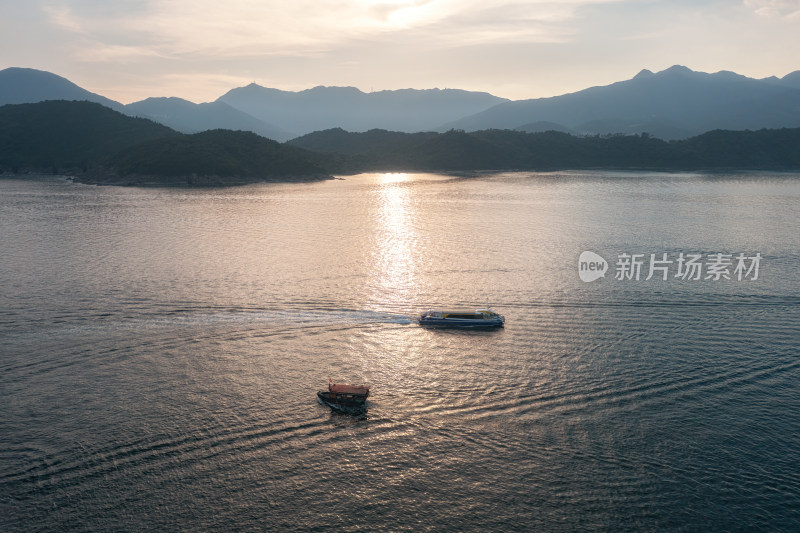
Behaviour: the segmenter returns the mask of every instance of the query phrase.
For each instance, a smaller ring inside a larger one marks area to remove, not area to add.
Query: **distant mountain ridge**
[[[217,100],[279,127],[293,132],[298,136],[316,131],[338,127],[351,131],[366,131],[372,129],[389,129],[395,131],[410,132],[435,130],[445,123],[481,111],[508,100],[487,93],[466,91],[455,89],[406,89],[365,93],[353,87],[328,87],[320,86],[297,92],[284,91],[262,87],[254,83],[244,87],[233,89]]]
[[[44,71],[29,68],[12,67],[0,70],[0,105],[10,104],[33,103],[50,100],[67,100],[96,102],[120,112],[124,107],[122,104],[82,88],[63,77]]]
[[[715,129],[739,130],[800,127],[800,70],[779,78],[771,77],[758,80],[727,71],[709,74],[676,65],[657,73],[644,69],[631,79],[554,97],[511,101],[486,93],[447,89],[407,89],[366,93],[352,87],[318,87],[296,92],[267,88],[254,84],[230,90],[213,102],[197,104],[178,98],[151,98],[125,105],[88,91],[57,75],[39,70],[13,67],[0,71],[0,104],[31,103],[46,100],[85,100],[96,102],[129,115],[148,118],[184,133],[223,129],[250,131],[273,140],[284,141],[316,131],[338,128],[358,132],[380,129],[403,132],[462,130],[513,129],[527,132],[558,131],[579,135],[648,133],[662,139],[682,139]]]
[[[287,139],[291,137],[289,133],[219,101],[215,102],[198,104],[175,97],[167,98],[151,98],[125,105],[122,111],[126,114],[150,119],[160,123],[183,133],[195,133],[215,129],[243,130],[252,132],[270,139]]]
[[[362,131],[379,127],[402,131],[431,130],[446,122],[481,111],[508,100],[485,93],[452,89],[402,90],[365,93],[353,87],[319,87],[297,92],[284,91],[262,87],[255,84],[233,89],[213,102],[196,104],[177,97],[151,98],[125,105],[85,90],[57,75],[43,71],[13,67],[0,71],[0,105],[38,102],[46,100],[85,100],[99,103],[128,115],[151,119],[183,133],[193,133],[219,128],[249,131],[274,140],[283,141],[320,129],[340,127]]]
[[[676,65],[658,73],[643,69],[632,79],[555,97],[516,101],[500,104],[480,113],[449,123],[446,127],[473,131],[487,129],[529,129],[528,123],[549,122],[579,134],[636,133],[646,132],[663,139],[681,139],[716,129],[738,130],[800,126],[800,70],[781,78],[757,80],[726,71],[710,74],[692,71],[686,67]]]

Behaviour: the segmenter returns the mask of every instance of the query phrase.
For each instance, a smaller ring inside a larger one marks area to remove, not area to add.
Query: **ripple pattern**
[[[100,188],[61,182],[0,181],[0,531],[486,531],[795,530],[800,518],[800,280],[796,272],[800,239],[794,229],[800,191],[797,176],[620,175],[607,173],[505,174],[469,177],[403,174],[354,176],[332,182],[189,191]],[[580,282],[573,266],[583,249],[610,255],[627,251],[762,252],[763,278],[755,282]],[[506,328],[492,331],[429,330],[415,325],[417,313],[433,306],[482,306],[486,300],[506,316]],[[316,402],[315,393],[331,379],[371,383],[367,413],[357,417],[338,414]],[[707,206],[738,206],[738,217]]]

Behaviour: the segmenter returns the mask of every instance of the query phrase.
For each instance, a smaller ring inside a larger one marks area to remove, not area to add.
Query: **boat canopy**
[[[479,309],[477,310],[430,310],[423,314],[426,316],[435,317],[448,317],[455,318],[459,317],[468,318],[482,318],[488,315],[495,316],[497,313],[491,310],[485,309]]]
[[[334,384],[329,384],[329,390],[331,393],[364,395],[368,394],[369,390],[369,386],[365,385],[356,385]]]

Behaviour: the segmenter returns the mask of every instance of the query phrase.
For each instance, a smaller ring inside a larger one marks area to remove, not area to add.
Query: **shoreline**
[[[755,173],[761,173],[773,175],[787,175],[800,174],[800,169],[768,169],[710,168],[702,169],[680,168],[670,169],[648,168],[595,168],[530,169],[454,170],[368,170],[336,174],[316,174],[299,176],[252,178],[209,176],[185,176],[163,177],[148,175],[128,175],[124,176],[110,175],[51,174],[41,172],[19,173],[0,173],[0,179],[20,181],[59,181],[86,185],[128,187],[190,189],[237,187],[258,184],[268,184],[311,183],[338,180],[345,180],[347,176],[357,176],[361,174],[401,172],[411,174],[437,174],[463,179],[479,178],[500,174],[515,174],[532,173],[543,174],[566,173],[618,173],[626,175],[640,173],[644,176],[652,174],[670,174],[698,173],[710,175],[751,175]]]
[[[147,175],[128,175],[124,176],[110,175],[52,174],[37,172],[28,173],[0,174],[0,179],[5,179],[23,181],[62,181],[87,185],[153,188],[217,188],[232,187],[264,183],[308,183],[339,179],[329,174],[320,174],[280,177],[248,178],[212,176],[185,176],[163,177]]]

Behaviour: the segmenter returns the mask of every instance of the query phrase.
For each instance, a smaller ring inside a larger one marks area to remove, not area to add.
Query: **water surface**
[[[569,173],[511,173],[462,177],[431,174],[373,174],[311,184],[270,184],[211,190],[96,187],[57,181],[0,180],[0,527],[6,531],[101,530],[609,530],[793,530],[800,519],[800,296],[799,175],[786,174],[713,174]],[[615,279],[615,263],[620,254],[762,254],[758,280]],[[414,315],[430,307],[483,305],[485,301],[507,317],[507,327],[494,331],[428,331],[413,324]],[[330,412],[314,400],[329,378],[373,385],[367,415],[355,418]],[[578,256],[589,249],[611,264],[605,278],[586,284],[578,277]]]

